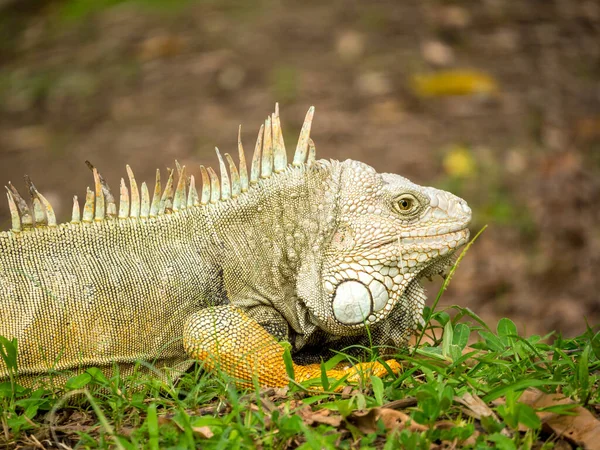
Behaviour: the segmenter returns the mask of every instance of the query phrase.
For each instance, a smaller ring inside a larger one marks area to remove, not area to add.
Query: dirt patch
[[[173,166],[174,158],[191,167],[216,162],[212,148],[234,149],[238,123],[244,124],[244,140],[250,145],[261,120],[280,101],[286,142],[294,142],[307,106],[314,104],[317,110],[313,134],[320,157],[361,160],[381,171],[399,173],[416,182],[449,189],[468,200],[475,213],[473,230],[490,225],[463,263],[443,301],[469,306],[488,320],[508,315],[529,332],[543,333],[555,329],[569,335],[585,329],[584,315],[591,326],[599,323],[600,259],[600,88],[600,8],[596,1],[503,1],[467,2],[427,1],[360,3],[343,2],[287,4],[265,1],[249,6],[244,2],[179,2],[171,8],[148,7],[145,2],[128,3],[86,11],[79,1],[51,2],[28,12],[5,6],[0,30],[5,36],[17,16],[22,25],[0,48],[4,61],[0,70],[0,180],[21,185],[21,174],[27,173],[55,207],[59,218],[67,220],[73,194],[83,195],[92,178],[82,161],[89,159],[100,168],[111,185],[116,186],[128,162],[139,180],[152,180],[156,167]],[[471,71],[492,79],[497,89],[425,96],[413,87],[416,76],[455,70]],[[0,205],[0,225],[9,228],[7,204]]]

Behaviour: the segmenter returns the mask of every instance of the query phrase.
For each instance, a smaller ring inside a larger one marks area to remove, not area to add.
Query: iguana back
[[[181,343],[182,324],[191,313],[206,305],[222,303],[225,297],[216,262],[218,251],[202,209],[189,210],[173,215],[162,215],[149,221],[123,220],[99,221],[84,225],[70,224],[28,232],[0,234],[0,318],[0,335],[18,340],[20,373],[37,373],[74,367],[160,359],[179,362],[187,359]],[[0,361],[0,377],[4,374]]]

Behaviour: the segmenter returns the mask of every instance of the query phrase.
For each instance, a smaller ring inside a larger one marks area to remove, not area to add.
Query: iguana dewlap
[[[71,223],[57,224],[52,207],[27,179],[32,202],[29,206],[10,183],[7,192],[12,218],[12,230],[0,233],[0,336],[17,340],[19,381],[28,385],[48,372],[97,366],[110,370],[116,362],[124,373],[133,369],[136,361],[148,361],[161,370],[168,368],[186,369],[196,358],[246,381],[257,375],[259,384],[277,386],[288,384],[280,339],[290,342],[293,355],[303,360],[351,345],[376,345],[396,347],[403,345],[419,319],[426,298],[419,279],[442,272],[457,248],[466,243],[471,212],[465,201],[447,192],[415,184],[398,175],[380,174],[362,162],[315,160],[315,147],[309,136],[314,109],[308,110],[292,163],[288,164],[277,108],[260,129],[249,173],[240,139],[238,165],[217,150],[221,175],[200,166],[201,183],[187,175],[185,166],[170,171],[163,191],[158,170],[152,196],[145,182],[139,186],[128,166],[128,184],[121,180],[118,205],[101,175],[92,166],[95,182],[94,190],[88,189],[82,211],[75,196]],[[295,367],[297,380],[321,375],[317,364]],[[0,359],[0,379],[8,377],[7,368]],[[383,369],[366,363],[362,368]],[[332,372],[334,378],[348,372]]]

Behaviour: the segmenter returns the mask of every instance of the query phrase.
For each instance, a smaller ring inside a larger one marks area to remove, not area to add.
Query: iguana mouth
[[[456,249],[465,244],[470,236],[466,226],[449,232],[432,237],[420,237],[391,240],[377,247],[380,254],[389,254],[390,245],[399,246],[399,251],[395,252],[395,257],[385,264],[371,263],[368,259],[359,264],[341,265],[339,271],[334,274],[334,278],[324,284],[331,295],[333,314],[337,321],[344,326],[358,329],[366,323],[375,323],[385,319],[407,292],[423,291],[421,283],[423,278],[430,278],[436,275],[444,277],[453,260]],[[373,257],[374,261],[381,261],[381,257]],[[421,263],[426,265],[419,270]]]

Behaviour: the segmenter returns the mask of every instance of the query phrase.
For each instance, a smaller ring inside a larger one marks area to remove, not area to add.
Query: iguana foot
[[[328,377],[338,380],[347,376],[347,381],[352,382],[358,382],[362,380],[367,379],[371,376],[375,376],[382,377],[390,373],[387,367],[379,362],[376,361],[372,362],[367,362],[359,363],[353,366],[349,366],[346,364],[340,364],[326,372]],[[321,377],[321,364],[313,364],[304,366],[294,365],[296,381],[300,382]],[[402,368],[401,364],[395,360],[390,359],[385,362],[393,374],[397,374],[401,372]]]
[[[256,376],[259,386],[282,387],[289,385],[289,378],[287,374],[283,357],[284,349],[268,332],[255,321],[238,309],[229,305],[202,309],[190,317],[184,329],[183,342],[186,352],[193,358],[204,362],[208,370],[220,370],[233,377],[239,387],[253,387],[252,380]],[[389,373],[387,368],[379,362],[365,362],[347,368],[342,364],[327,372],[328,378],[340,379],[348,375],[348,381],[355,382],[371,375],[382,376]],[[299,382],[321,377],[321,367],[319,363],[303,366],[294,364],[295,379]],[[385,362],[393,373],[398,373],[402,367],[396,360],[389,360]]]

